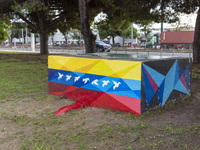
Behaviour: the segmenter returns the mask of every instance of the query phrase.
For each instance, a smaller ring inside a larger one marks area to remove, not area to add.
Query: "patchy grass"
[[[193,84],[194,95],[186,99],[182,99],[179,103],[173,103],[161,109],[157,109],[151,112],[148,112],[141,117],[116,111],[111,111],[106,109],[88,108],[72,111],[62,116],[54,116],[55,111],[61,107],[73,103],[73,101],[54,96],[48,95],[48,81],[47,56],[41,56],[37,54],[21,54],[1,53],[0,62],[0,87],[1,91],[0,96],[0,149],[25,150],[110,150],[124,150],[147,149],[153,150],[168,149],[187,149],[196,150],[200,149],[200,142],[199,138],[200,134],[200,115],[199,107],[200,101],[198,93],[200,88],[199,79],[199,69],[198,65],[193,67],[193,78],[196,81]]]

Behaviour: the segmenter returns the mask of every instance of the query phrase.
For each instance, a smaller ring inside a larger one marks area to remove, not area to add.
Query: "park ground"
[[[66,105],[73,104],[74,102],[63,97],[57,97],[48,94],[48,75],[47,56],[42,56],[38,54],[32,54],[12,53],[0,52],[0,150],[155,150],[180,150],[184,149],[189,150],[200,150],[200,65],[193,65],[192,78],[192,96],[167,105],[163,109],[158,109],[140,116],[104,109],[87,107],[87,108],[75,110],[61,116],[54,116],[55,111]]]

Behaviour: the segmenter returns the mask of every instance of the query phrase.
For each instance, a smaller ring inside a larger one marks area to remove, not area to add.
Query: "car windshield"
[[[96,42],[100,44],[106,44],[103,42]]]

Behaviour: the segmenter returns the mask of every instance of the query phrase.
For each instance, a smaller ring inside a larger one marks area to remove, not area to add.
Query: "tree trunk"
[[[68,41],[67,37],[68,36],[64,35],[65,41],[66,44]]]
[[[40,28],[39,27],[40,41],[40,54],[43,55],[48,54],[48,32],[47,25],[48,27],[46,20],[46,15],[45,11],[40,11],[38,17]]]
[[[83,36],[85,43],[86,53],[94,53],[95,51],[95,41],[96,37],[92,32],[90,28],[89,18],[88,5],[87,1],[89,0],[79,0],[79,10],[80,14],[81,26],[81,32],[83,35]]]
[[[125,39],[123,34],[123,42],[121,43],[123,43],[122,47],[124,47],[124,45]]]
[[[112,43],[114,46],[115,42],[114,38],[116,37],[112,36]]]
[[[193,63],[198,64],[196,63],[200,63],[200,33],[199,35],[200,31],[200,10],[199,8],[196,20],[195,31],[194,35],[193,50]]]
[[[43,55],[48,54],[48,33],[47,32],[43,32],[41,33],[40,34],[40,54]]]

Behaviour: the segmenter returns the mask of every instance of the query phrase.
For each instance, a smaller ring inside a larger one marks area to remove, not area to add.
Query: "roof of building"
[[[162,32],[161,35],[161,43],[165,43],[180,44],[192,44],[194,40],[194,31],[164,31],[166,32]]]

